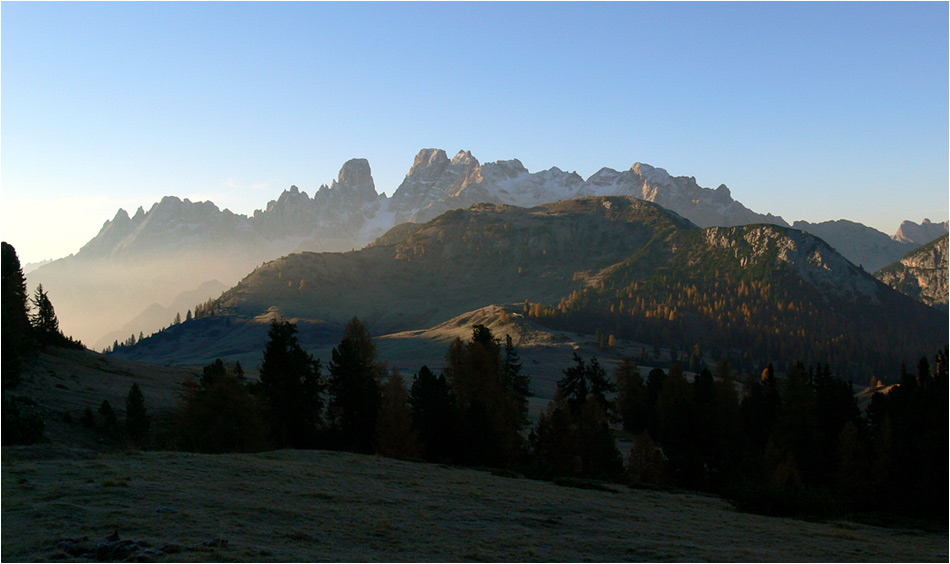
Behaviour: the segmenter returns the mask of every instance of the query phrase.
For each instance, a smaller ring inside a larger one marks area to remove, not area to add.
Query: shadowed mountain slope
[[[748,360],[804,360],[831,363],[841,374],[862,375],[870,370],[889,370],[946,342],[946,320],[936,312],[895,292],[846,260],[820,239],[793,229],[771,225],[701,229],[678,215],[646,201],[620,196],[581,198],[530,208],[483,204],[447,213],[426,224],[398,226],[364,250],[345,253],[299,253],[260,266],[216,302],[212,316],[175,327],[133,348],[144,353],[150,347],[167,363],[186,346],[205,351],[228,348],[236,355],[242,347],[231,335],[279,316],[303,323],[303,340],[312,331],[311,345],[318,346],[322,335],[337,339],[339,327],[355,314],[377,335],[429,327],[489,304],[524,303],[525,314],[554,328],[590,333],[597,330],[645,343],[728,350]]]

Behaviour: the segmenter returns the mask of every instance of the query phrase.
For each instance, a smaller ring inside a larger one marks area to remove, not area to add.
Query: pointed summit
[[[363,158],[354,158],[345,162],[339,173],[337,180],[333,181],[329,190],[339,190],[343,192],[349,192],[359,200],[366,201],[373,201],[378,196],[372,176],[370,166],[367,159]]]
[[[471,151],[460,150],[452,160],[450,164],[454,165],[479,166],[479,161],[471,155]]]
[[[419,174],[424,174],[431,170],[437,171],[435,175],[442,171],[450,163],[444,150],[440,149],[428,148],[421,150],[416,156],[409,172],[406,177],[410,177]]]

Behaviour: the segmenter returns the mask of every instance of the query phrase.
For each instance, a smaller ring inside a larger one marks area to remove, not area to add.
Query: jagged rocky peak
[[[364,158],[354,158],[345,162],[340,171],[337,179],[332,182],[329,190],[338,190],[351,194],[360,200],[371,201],[377,197],[375,186],[368,160]]]
[[[115,216],[111,221],[114,223],[120,222],[122,223],[126,222],[130,222],[131,220],[127,212],[123,208],[119,208]],[[108,219],[104,225],[109,223]]]
[[[135,214],[132,218],[132,222],[137,224],[141,222],[144,218],[146,214],[143,207],[139,206]]]
[[[472,156],[471,151],[464,150],[460,150],[453,158],[451,162],[452,166],[453,165],[479,166],[479,162],[476,158]]]
[[[265,208],[269,212],[281,207],[304,205],[309,203],[310,199],[305,191],[300,191],[296,185],[292,185],[289,189],[283,191],[277,200],[270,200]],[[259,215],[260,210],[255,210],[255,217]]]
[[[666,170],[662,168],[657,168],[645,163],[636,162],[631,168],[632,171],[651,184],[668,185],[672,182],[672,178]]]
[[[921,224],[908,220],[903,221],[899,227],[896,234],[892,238],[896,241],[904,243],[913,243],[919,245],[926,244],[947,233],[950,226],[950,222],[934,223],[928,218],[925,218]]]
[[[530,173],[518,159],[513,159],[509,160],[501,160],[494,162],[488,162],[481,166],[481,172],[484,177],[493,181],[498,182],[519,177]]]
[[[421,149],[416,156],[407,177],[413,176],[428,170],[436,170],[441,171],[450,163],[444,150],[431,148]]]

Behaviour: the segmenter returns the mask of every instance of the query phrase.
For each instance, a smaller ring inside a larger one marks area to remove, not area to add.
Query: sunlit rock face
[[[878,279],[899,291],[929,305],[944,310],[948,310],[948,297],[950,286],[948,279],[948,234],[908,254],[898,262],[882,269],[875,274]]]

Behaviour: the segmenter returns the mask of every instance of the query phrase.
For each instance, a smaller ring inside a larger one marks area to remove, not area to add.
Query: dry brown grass
[[[561,487],[550,483],[501,477],[487,472],[326,451],[280,451],[249,455],[207,455],[159,452],[99,454],[60,447],[5,447],[2,453],[2,560],[7,561],[51,560],[67,556],[55,547],[59,539],[86,536],[99,541],[118,528],[121,538],[145,541],[156,547],[177,542],[185,551],[159,558],[178,561],[734,561],[947,561],[947,534],[887,529],[847,522],[819,523],[738,513],[718,497],[618,488],[617,493]],[[214,538],[228,539],[227,546],[213,548],[199,545]]]

